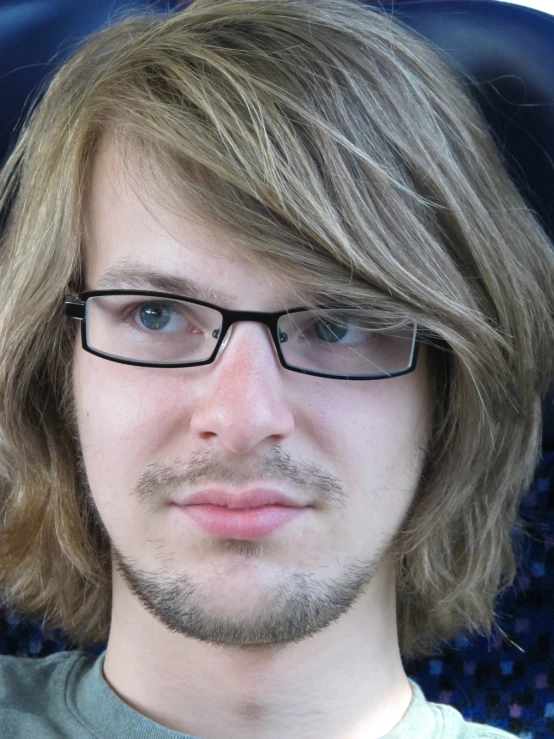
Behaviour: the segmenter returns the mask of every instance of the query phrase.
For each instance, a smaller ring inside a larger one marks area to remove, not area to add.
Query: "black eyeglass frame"
[[[278,332],[278,321],[282,316],[303,311],[312,311],[311,307],[300,307],[271,313],[265,312],[237,311],[223,308],[205,301],[163,292],[129,289],[84,291],[78,295],[65,295],[64,300],[64,315],[81,321],[81,330],[82,348],[92,354],[119,363],[134,366],[157,368],[175,368],[201,366],[213,363],[230,327],[235,323],[245,321],[261,323],[268,327],[281,364],[285,368],[291,371],[307,375],[342,380],[368,380],[388,379],[410,373],[416,369],[419,346],[419,327],[416,321],[412,349],[412,360],[408,368],[378,375],[362,376],[334,375],[295,367],[288,364],[281,350]],[[184,301],[209,308],[222,314],[222,324],[217,342],[211,355],[208,359],[197,362],[155,363],[141,361],[121,359],[89,347],[86,336],[86,302],[88,298],[108,295],[135,295]],[[317,306],[322,309],[340,310],[341,306]],[[343,309],[351,310],[353,306],[342,306]]]

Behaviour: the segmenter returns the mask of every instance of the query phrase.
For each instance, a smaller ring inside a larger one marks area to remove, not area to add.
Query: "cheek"
[[[305,418],[309,418],[309,434],[317,439],[319,452],[326,465],[340,478],[352,504],[351,511],[365,512],[359,521],[374,517],[383,520],[401,517],[409,504],[417,486],[426,450],[428,430],[428,401],[421,374],[414,373],[393,380],[376,381],[339,390],[331,396],[327,393],[313,399],[311,407],[306,410]]]
[[[356,388],[348,387],[344,393],[320,393],[305,405],[303,411],[305,419],[324,447],[332,452],[332,459],[348,461],[353,467],[363,466],[365,461],[372,460],[379,465],[405,456],[421,439],[425,429],[425,399],[421,394],[420,383],[407,380],[407,376],[395,383],[394,379],[363,384],[359,384]]]
[[[76,353],[73,374],[75,401],[84,459],[92,491],[108,490],[114,483],[125,490],[135,483],[147,464],[162,458],[164,449],[167,456],[168,437],[174,439],[176,457],[183,452],[182,434],[179,442],[179,431],[183,431],[187,420],[183,411],[187,406],[186,385],[179,383],[181,397],[177,397],[175,378],[148,369],[129,366],[103,360],[81,350]]]

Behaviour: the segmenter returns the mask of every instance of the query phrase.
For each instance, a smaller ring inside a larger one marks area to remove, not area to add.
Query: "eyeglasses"
[[[324,307],[314,310],[304,307],[274,313],[233,311],[202,301],[160,292],[127,290],[86,291],[77,296],[65,295],[65,316],[81,320],[82,347],[86,351],[111,361],[130,365],[156,367],[192,367],[210,364],[216,357],[232,324],[243,321],[259,322],[268,327],[282,366],[292,371],[308,375],[345,380],[368,380],[388,378],[415,371],[418,352],[418,327],[415,321],[402,319],[380,308]]]

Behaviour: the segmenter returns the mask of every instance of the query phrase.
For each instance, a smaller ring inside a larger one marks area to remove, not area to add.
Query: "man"
[[[495,595],[516,573],[509,531],[539,455],[540,397],[553,374],[553,256],[544,236],[508,180],[483,123],[457,83],[431,50],[384,15],[344,0],[206,0],[165,15],[132,17],[105,29],[86,42],[55,76],[2,173],[4,203],[12,202],[1,254],[0,364],[2,502],[1,587],[10,606],[65,629],[77,648],[106,638],[107,648],[97,659],[77,649],[36,661],[1,657],[1,736],[307,739],[508,737],[505,731],[466,722],[452,707],[429,703],[404,670],[401,657],[425,656],[457,633],[491,627]]]

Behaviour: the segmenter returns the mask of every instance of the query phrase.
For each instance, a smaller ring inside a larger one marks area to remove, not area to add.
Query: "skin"
[[[73,370],[76,419],[90,493],[112,544],[113,596],[112,621],[104,667],[104,679],[124,702],[163,726],[204,739],[316,739],[367,739],[381,737],[401,721],[413,696],[400,657],[396,624],[395,575],[386,555],[413,499],[423,464],[429,427],[426,351],[421,347],[416,371],[396,378],[367,382],[346,382],[294,374],[281,366],[266,327],[246,321],[235,325],[225,348],[210,366],[177,369],[141,368],[111,362],[86,353],[76,341]],[[228,308],[271,312],[297,306],[299,301],[272,283],[270,274],[245,262],[219,234],[187,219],[185,198],[182,217],[147,205],[127,184],[115,149],[107,138],[94,161],[88,210],[89,236],[84,252],[86,289],[95,289],[105,272],[118,262],[132,259],[147,268],[194,279],[206,288],[217,287]],[[243,489],[261,484],[280,489],[313,507],[259,541],[215,537],[169,507],[171,501],[210,486]],[[175,477],[173,486],[144,474],[154,469]]]

